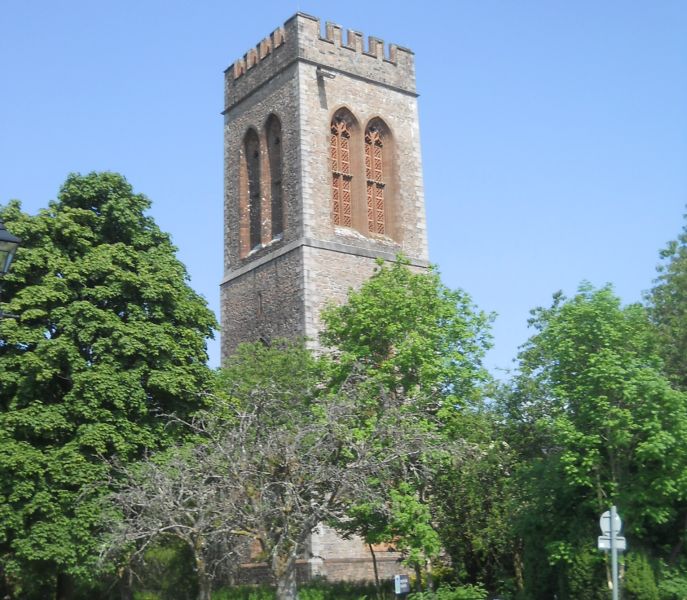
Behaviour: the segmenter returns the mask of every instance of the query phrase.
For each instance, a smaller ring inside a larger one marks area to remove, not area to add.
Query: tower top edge
[[[408,48],[392,43],[386,44],[382,39],[369,35],[365,44],[363,33],[350,29],[344,30],[340,25],[326,21],[323,28],[319,18],[303,12],[297,12],[224,70],[228,80],[237,80],[256,68],[259,69],[265,59],[276,54],[287,54],[294,58],[308,58],[311,51],[316,50],[323,65],[336,60],[336,54],[346,55],[347,60],[360,56],[372,61],[379,61],[388,67],[394,67],[404,71],[411,70],[414,80],[414,52]]]

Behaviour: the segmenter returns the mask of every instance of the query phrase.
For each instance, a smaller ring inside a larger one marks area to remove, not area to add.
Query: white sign
[[[611,526],[616,534],[618,534],[622,527],[622,522],[620,518],[616,512],[613,523],[611,523],[611,511],[606,511],[601,515],[599,524],[602,532],[604,536],[610,536],[611,530]]]
[[[396,595],[406,594],[410,592],[410,586],[409,579],[407,575],[394,575],[394,586]]]
[[[598,549],[611,551],[611,538],[607,536],[598,536]],[[619,536],[615,536],[615,547],[617,551],[625,551],[627,547],[626,538]]]

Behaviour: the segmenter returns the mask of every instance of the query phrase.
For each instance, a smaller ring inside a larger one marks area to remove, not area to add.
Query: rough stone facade
[[[377,259],[393,260],[401,252],[417,267],[426,267],[428,258],[413,52],[370,36],[366,45],[361,34],[327,23],[323,31],[319,19],[299,12],[225,71],[225,220],[224,277],[221,285],[222,355],[226,359],[242,341],[269,340],[279,337],[304,336],[316,342],[321,324],[319,314],[327,303],[344,301],[349,289],[358,287],[373,273]],[[343,541],[325,527],[311,539],[310,575],[320,575],[335,579],[372,579],[370,554],[360,540]],[[351,130],[344,133],[345,154],[334,158],[334,125],[344,113]],[[380,572],[385,578],[398,571],[397,554],[386,552],[379,557]],[[337,187],[345,179],[347,208],[341,209]],[[349,223],[337,223],[339,210],[349,211]],[[376,150],[371,140],[377,131],[383,141]],[[379,158],[379,172],[385,175],[372,175],[372,163]],[[375,190],[383,199],[375,200]]]

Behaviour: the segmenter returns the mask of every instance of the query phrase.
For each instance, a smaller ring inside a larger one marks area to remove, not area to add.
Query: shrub
[[[624,586],[625,592],[623,597],[627,600],[660,600],[659,593],[654,574],[650,564],[645,555],[637,553],[628,554],[626,572],[624,580]]]
[[[486,590],[480,585],[461,585],[456,587],[448,586],[441,586],[434,592],[426,592],[410,594],[409,599],[414,600],[486,600],[487,596]]]
[[[589,546],[580,548],[573,558],[567,569],[567,585],[570,598],[576,600],[608,600],[609,592],[606,582],[606,575],[604,563],[604,555],[594,548]]]

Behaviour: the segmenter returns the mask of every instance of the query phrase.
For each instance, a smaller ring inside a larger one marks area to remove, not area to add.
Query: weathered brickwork
[[[377,259],[393,260],[401,252],[418,268],[426,267],[428,258],[413,52],[371,37],[364,43],[362,34],[327,23],[323,30],[319,20],[299,12],[230,66],[225,73],[225,219],[224,278],[221,285],[222,357],[228,357],[240,342],[304,335],[315,344],[321,327],[320,312],[327,304],[344,302],[349,289],[358,287],[375,271]],[[324,526],[312,538],[307,562],[309,575],[338,579],[373,580],[370,552],[360,539],[344,541]],[[381,578],[388,578],[400,570],[397,553],[384,551],[377,556]],[[348,118],[345,139],[332,140],[332,129],[341,114]],[[348,213],[345,219],[335,216],[343,193]],[[380,149],[374,165],[371,146],[373,137]],[[259,565],[250,566],[256,576],[262,572]],[[275,166],[280,160],[281,172],[275,175]],[[273,159],[277,143],[279,161]]]

